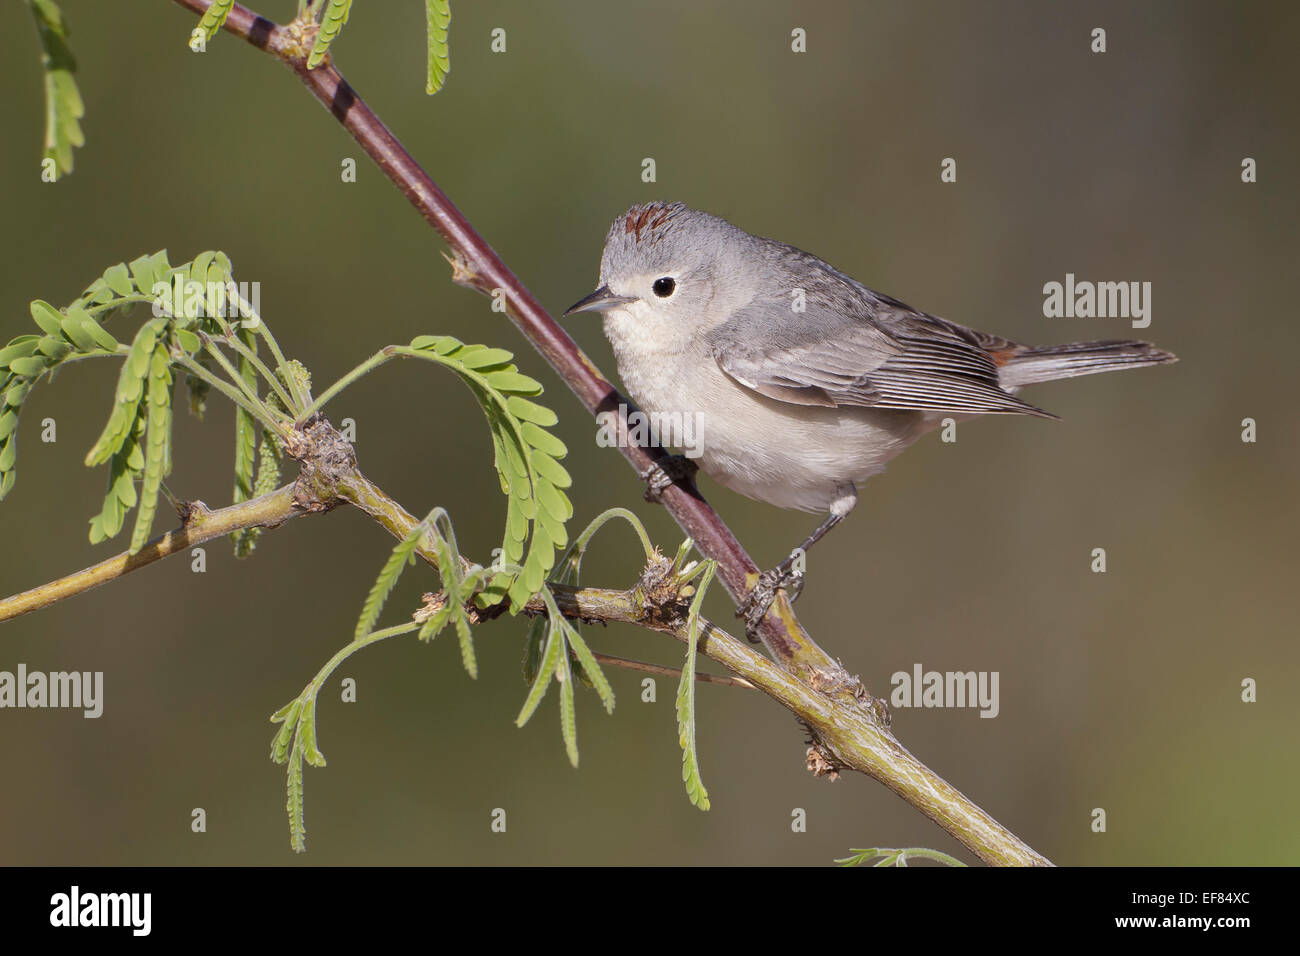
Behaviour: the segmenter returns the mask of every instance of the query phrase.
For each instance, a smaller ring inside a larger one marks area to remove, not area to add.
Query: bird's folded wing
[[[965,413],[1024,413],[1055,418],[1000,388],[997,365],[991,352],[1014,348],[1014,343],[917,312],[884,296],[875,296],[856,314],[837,309],[809,307],[804,313],[794,313],[783,299],[756,300],[736,313],[729,321],[706,333],[714,358],[725,373],[740,384],[773,399],[801,405],[844,406]]]

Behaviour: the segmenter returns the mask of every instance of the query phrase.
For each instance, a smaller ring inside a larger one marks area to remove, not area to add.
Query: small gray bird
[[[751,628],[761,619],[778,588],[800,584],[794,561],[855,507],[859,485],[941,420],[997,412],[1057,418],[1015,396],[1021,386],[1093,373],[1177,361],[1175,356],[1142,341],[1102,341],[1041,347],[1027,346],[926,314],[868,288],[818,258],[789,245],[750,234],[724,220],[675,202],[637,205],[615,220],[605,240],[598,289],[564,313],[601,312],[625,388],[644,412],[690,419],[699,424],[698,467],[723,485],[749,497],[783,507],[830,515],[779,567],[765,573],[740,608]]]

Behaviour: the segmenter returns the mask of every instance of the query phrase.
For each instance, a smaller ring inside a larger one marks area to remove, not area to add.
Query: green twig
[[[265,365],[254,351],[250,349],[232,333],[228,337],[223,339],[223,343],[229,347],[252,364],[277,394],[284,404],[285,408],[295,410],[299,407],[294,401],[281,383],[278,376]],[[286,374],[285,378],[292,381],[292,376]]]
[[[285,433],[287,420],[277,420],[273,412],[258,399],[254,405],[249,399],[245,390],[237,389],[204,368],[186,354],[173,352],[172,361],[194,377],[203,381],[224,395],[237,405],[247,411],[273,432],[283,436]]]
[[[287,369],[289,364],[277,341],[265,321],[263,321],[251,304],[236,291],[232,293],[241,314],[252,320],[246,327],[251,327],[264,340],[276,363],[277,368]],[[298,382],[294,376],[286,372],[287,385],[294,399],[289,408],[300,409],[309,404],[310,396],[301,393]]]
[[[396,357],[395,346],[389,346],[379,351],[350,371],[331,385],[303,410],[298,413],[297,423],[301,424],[311,418],[312,415],[319,411],[334,397],[366,374]]]

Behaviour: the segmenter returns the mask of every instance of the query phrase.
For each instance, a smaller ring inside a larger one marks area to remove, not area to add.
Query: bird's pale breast
[[[934,416],[919,412],[837,407],[801,406],[766,398],[735,382],[720,369],[701,338],[695,336],[672,339],[658,333],[626,310],[607,314],[605,324],[623,383],[641,410],[670,418],[692,416],[700,455],[696,461],[705,473],[725,486],[744,495],[782,507],[814,512],[826,511],[845,483],[860,483],[883,470],[888,461],[936,423]]]

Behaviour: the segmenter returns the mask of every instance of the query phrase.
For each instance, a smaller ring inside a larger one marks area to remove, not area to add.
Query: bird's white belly
[[[662,444],[685,445],[705,473],[725,486],[744,495],[782,507],[814,512],[827,511],[849,482],[856,485],[883,470],[888,461],[935,424],[925,413],[842,407],[801,406],[766,398],[734,382],[721,371],[711,355],[686,344],[678,353],[666,353],[661,343],[653,343],[656,355],[631,354],[651,344],[606,323],[623,381],[635,403],[645,412],[659,415],[661,422],[683,422],[681,433],[691,437],[689,445],[664,432]]]

